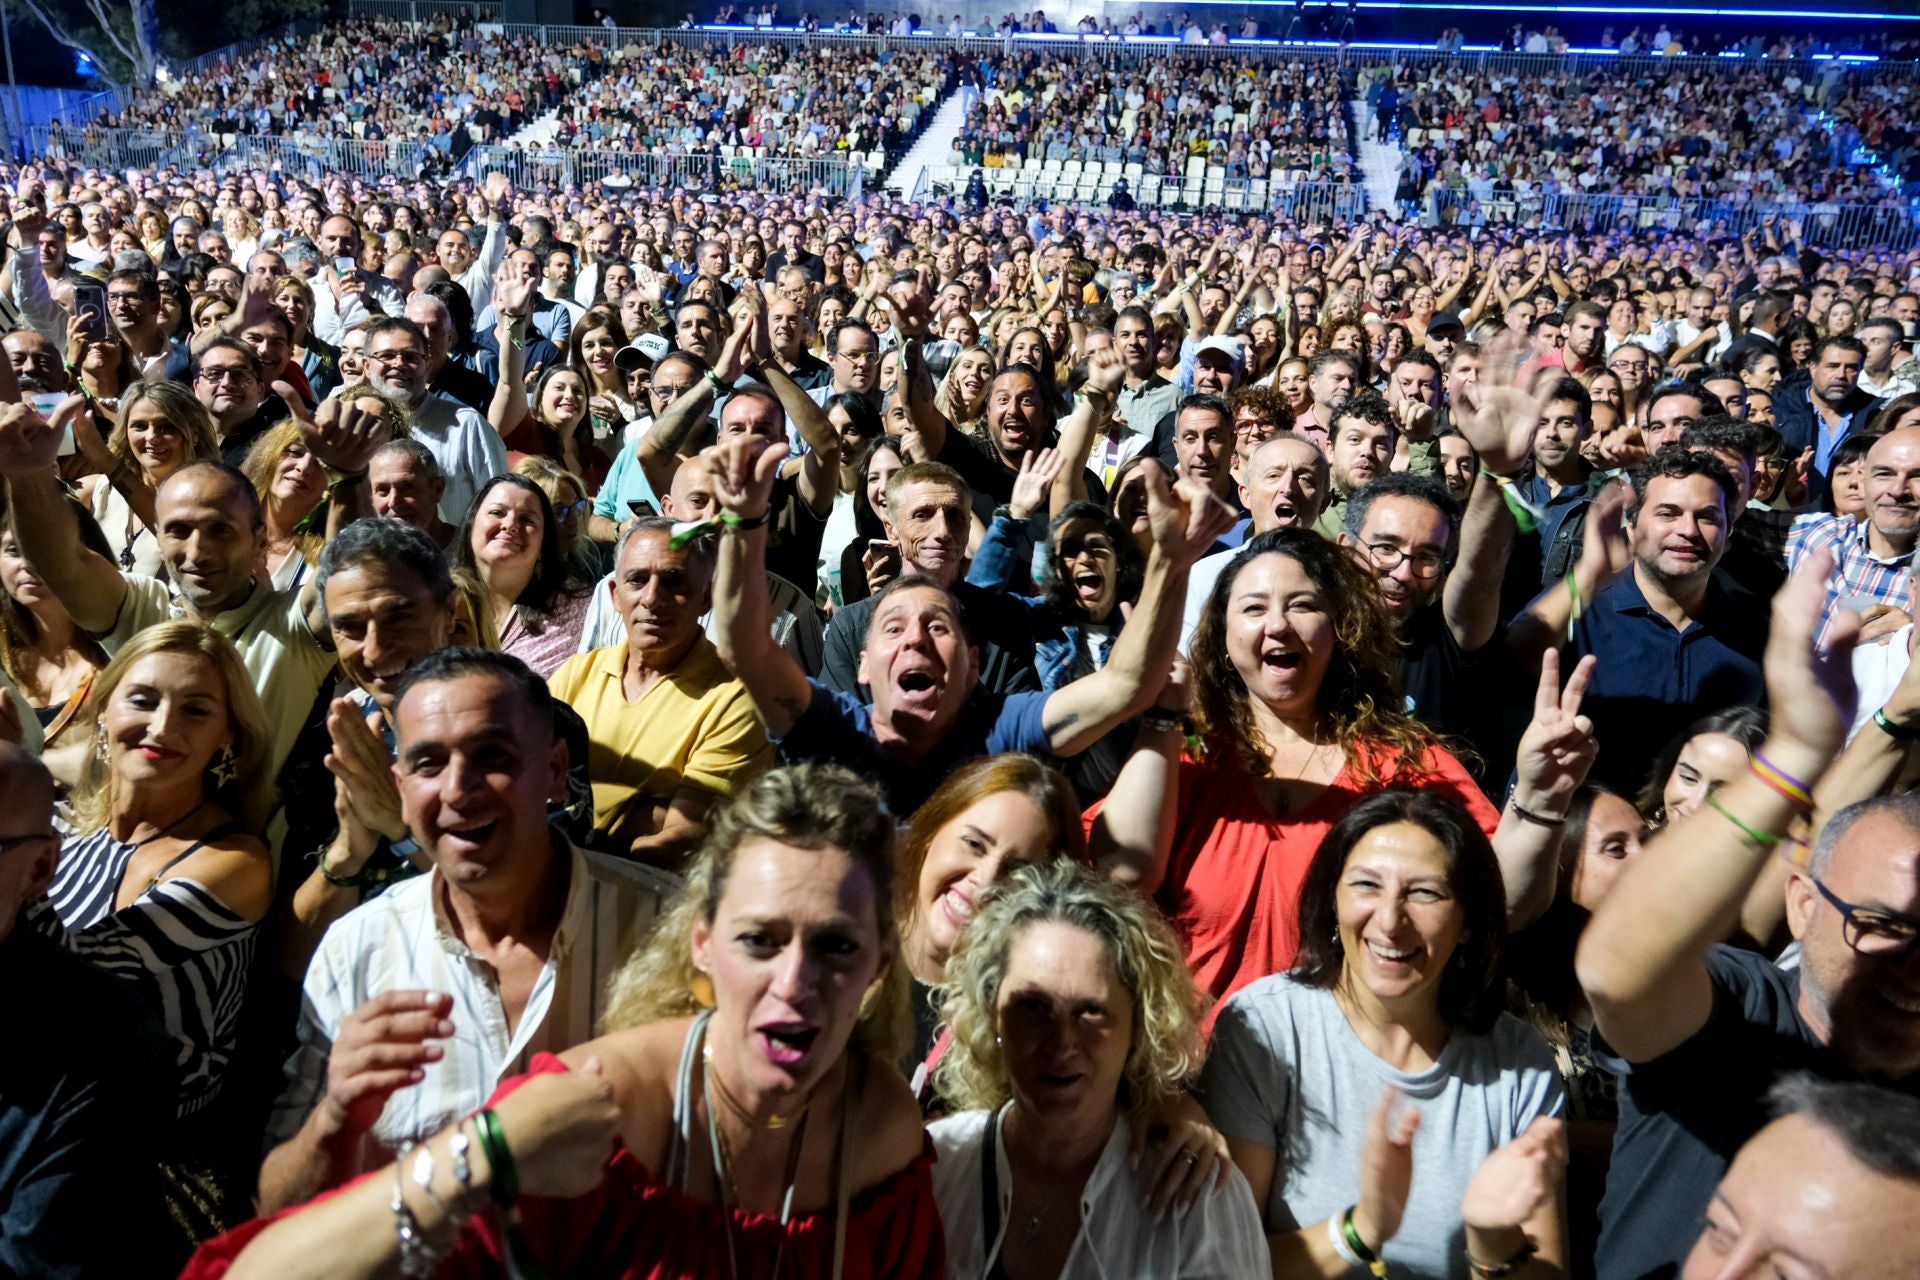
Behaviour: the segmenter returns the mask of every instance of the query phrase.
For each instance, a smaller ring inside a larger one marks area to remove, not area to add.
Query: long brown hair
[[[895,917],[901,937],[908,933],[917,912],[917,884],[932,842],[940,831],[979,801],[1000,793],[1015,792],[1032,801],[1048,824],[1045,843],[1051,855],[1085,861],[1085,838],[1077,798],[1068,780],[1057,770],[1028,755],[1011,753],[978,758],[955,771],[916,810],[901,843],[895,883]]]
[[[1308,530],[1282,528],[1252,538],[1221,574],[1208,600],[1192,644],[1195,719],[1210,751],[1231,752],[1258,777],[1270,771],[1270,749],[1257,728],[1250,697],[1226,650],[1226,611],[1237,578],[1255,559],[1272,554],[1293,559],[1320,592],[1334,625],[1336,643],[1316,701],[1324,726],[1332,730],[1349,767],[1369,788],[1382,782],[1382,762],[1391,776],[1422,771],[1424,752],[1439,744],[1436,736],[1405,712],[1397,681],[1401,645],[1378,599],[1376,584],[1347,551]]]

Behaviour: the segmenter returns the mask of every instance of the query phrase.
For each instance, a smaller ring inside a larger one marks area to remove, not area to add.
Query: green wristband
[[[491,1170],[491,1190],[496,1203],[503,1209],[510,1208],[517,1199],[518,1189],[517,1174],[510,1149],[501,1126],[494,1111],[489,1107],[478,1113],[476,1130]]]

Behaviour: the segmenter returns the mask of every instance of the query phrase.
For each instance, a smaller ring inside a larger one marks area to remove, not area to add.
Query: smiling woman
[[[1461,1253],[1478,1268],[1513,1267],[1520,1276],[1564,1261],[1564,1215],[1558,1194],[1549,1194],[1505,1221],[1460,1212],[1475,1171],[1490,1154],[1564,1108],[1564,1094],[1551,1053],[1539,1036],[1501,1008],[1506,906],[1498,861],[1484,833],[1459,806],[1432,794],[1395,790],[1361,801],[1328,831],[1307,872],[1298,905],[1299,959],[1291,974],[1264,977],[1228,1000],[1221,1011],[1205,1076],[1208,1111],[1223,1132],[1262,1209],[1278,1272],[1302,1273],[1353,1254],[1382,1257],[1397,1275],[1462,1276]],[[1411,1162],[1421,1193],[1409,1200],[1406,1181],[1378,1177],[1382,1164]],[[1420,1102],[1416,1119],[1386,1120],[1394,1091]],[[1394,1137],[1380,1151],[1360,1137],[1383,1128]]]

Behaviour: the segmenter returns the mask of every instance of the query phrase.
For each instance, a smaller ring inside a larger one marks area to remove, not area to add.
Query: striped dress
[[[179,877],[151,886],[123,910],[113,909],[117,892],[138,844],[116,840],[107,828],[64,840],[57,871],[46,898],[29,911],[33,924],[73,952],[119,978],[135,984],[153,1002],[173,1050],[178,1077],[178,1113],[183,1119],[204,1109],[217,1098],[232,1053],[258,927],[233,912],[196,881]],[[175,856],[169,868],[207,844],[239,829],[223,825]]]

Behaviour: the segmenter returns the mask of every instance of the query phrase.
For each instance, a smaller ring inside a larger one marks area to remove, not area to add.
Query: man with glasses
[[[1636,403],[1647,384],[1652,370],[1652,358],[1646,348],[1628,341],[1616,347],[1608,361],[1608,368],[1620,383],[1623,401],[1629,404]]]
[[[1491,699],[1477,659],[1496,631],[1500,582],[1509,544],[1501,522],[1501,502],[1494,484],[1479,485],[1463,519],[1461,508],[1438,477],[1395,472],[1381,475],[1356,490],[1347,502],[1337,539],[1375,579],[1380,601],[1403,644],[1402,677],[1409,711],[1437,731],[1489,742],[1496,741],[1482,712]]]
[[[223,458],[232,466],[241,466],[254,442],[275,424],[289,416],[285,402],[270,392],[261,361],[253,349],[237,337],[221,336],[208,341],[194,363],[193,382],[194,395],[215,419]]]
[[[860,320],[843,320],[832,329],[828,336],[828,364],[831,374],[830,382],[812,387],[808,396],[821,405],[834,395],[848,393],[863,396],[876,407],[880,408],[879,377],[880,346],[878,338],[870,326]]]
[[[1751,754],[1751,767],[1720,787],[1700,810],[1663,831],[1623,871],[1581,937],[1576,970],[1595,1015],[1595,1047],[1620,1078],[1620,1118],[1601,1216],[1597,1269],[1600,1276],[1672,1275],[1693,1244],[1718,1184],[1741,1146],[1768,1123],[1767,1094],[1782,1077],[1797,1070],[1836,1080],[1873,1079],[1912,1094],[1920,1081],[1920,798],[1909,794],[1845,802],[1890,784],[1920,723],[1920,682],[1907,681],[1831,770],[1849,727],[1854,691],[1842,653],[1837,672],[1815,638],[1823,575],[1798,574],[1776,598],[1765,668],[1774,716],[1766,742]],[[1716,944],[1739,927],[1761,881],[1781,875],[1774,859],[1786,854],[1792,865],[1785,873],[1784,916],[1802,951],[1797,968],[1782,968],[1756,952]],[[1807,851],[1780,840],[1816,784],[1825,802],[1841,804]],[[1845,1205],[1821,1208],[1823,1223]]]
[[[401,317],[380,317],[366,327],[366,380],[373,389],[398,398],[410,408],[412,437],[432,453],[446,481],[439,505],[439,518],[455,526],[462,521],[475,494],[492,477],[508,470],[504,445],[498,433],[477,412],[445,395],[429,391],[429,345],[418,324]]]
[[[137,269],[115,271],[109,276],[106,287],[109,317],[132,353],[144,380],[186,381],[191,365],[191,358],[185,345],[170,338],[159,324],[160,292],[158,282],[152,273]]]
[[[165,1059],[155,1026],[129,987],[65,951],[22,922],[27,904],[43,899],[57,864],[61,840],[54,830],[54,781],[43,764],[14,743],[0,743],[0,922],[0,981],[6,984],[11,1015],[33,1020],[20,1026],[61,1027],[61,1034],[38,1037],[31,1054],[16,1052],[0,1077],[0,1274],[67,1278],[148,1272],[163,1249],[160,1220],[161,1191],[149,1139],[155,1128],[140,1107]],[[103,1230],[99,1215],[102,1205],[114,1205],[113,1228]]]

